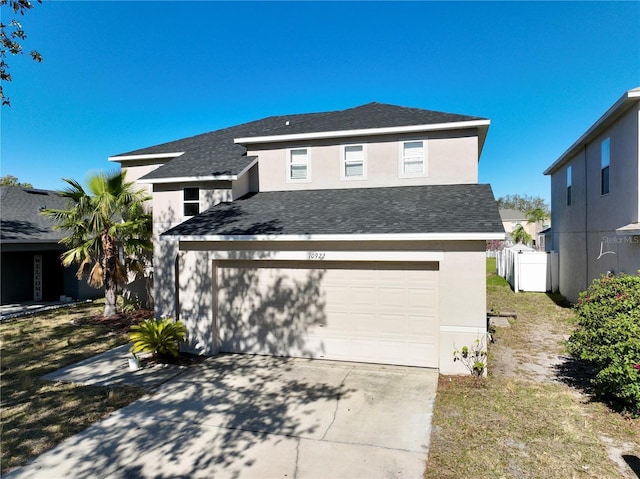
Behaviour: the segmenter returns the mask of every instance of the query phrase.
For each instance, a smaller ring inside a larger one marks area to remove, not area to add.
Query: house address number
[[[326,255],[326,253],[322,252],[310,251],[307,256],[309,260],[324,260]]]

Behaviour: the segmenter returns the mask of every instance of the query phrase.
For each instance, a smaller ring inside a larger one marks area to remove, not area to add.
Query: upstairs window
[[[568,165],[567,170],[567,180],[566,178],[567,184],[567,205],[570,206],[571,204],[571,198],[572,178],[572,167]]]
[[[402,143],[402,161],[401,170],[402,176],[420,176],[426,174],[424,141],[407,141]]]
[[[199,214],[200,210],[199,188],[195,187],[191,187],[183,189],[183,217],[191,217]]]
[[[288,168],[288,179],[293,181],[308,180],[310,179],[309,164],[309,156],[307,148],[289,149]]]
[[[364,179],[366,175],[365,156],[365,152],[364,145],[349,145],[344,147],[343,152],[343,156],[342,179]]]
[[[609,194],[610,189],[610,139],[606,138],[601,145],[601,195]]]

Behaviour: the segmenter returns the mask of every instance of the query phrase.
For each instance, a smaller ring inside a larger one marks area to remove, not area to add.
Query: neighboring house
[[[18,186],[0,186],[0,219],[1,280],[0,287],[2,304],[30,301],[46,301],[59,300],[62,295],[74,299],[83,299],[99,297],[102,292],[88,286],[86,282],[77,280],[75,268],[64,268],[59,257],[65,248],[58,241],[64,236],[62,232],[53,229],[54,224],[51,219],[40,214],[43,209],[50,208],[57,209],[66,207],[66,200],[53,191],[35,189]]]
[[[499,212],[503,226],[509,237],[518,225],[522,225],[525,231],[529,234],[532,239],[532,245],[538,249],[544,250],[544,239],[540,245],[541,236],[540,232],[549,226],[550,223],[549,219],[532,223],[528,222],[526,212],[514,209],[500,209]]]
[[[640,118],[640,87],[627,92],[543,173],[551,176],[551,204],[553,221],[551,235],[552,249],[559,253],[560,292],[571,301],[576,301],[579,292],[586,289],[591,281],[608,272],[636,274],[640,268],[640,168],[639,164]]]
[[[154,228],[154,266],[156,315],[177,317],[188,326],[190,351],[211,355],[220,352],[251,353],[433,367],[447,373],[464,371],[453,360],[453,350],[472,343],[486,334],[485,251],[487,240],[505,238],[491,186],[478,184],[478,163],[489,125],[488,119],[373,103],[342,111],[276,116],[111,157],[139,184],[152,185]]]

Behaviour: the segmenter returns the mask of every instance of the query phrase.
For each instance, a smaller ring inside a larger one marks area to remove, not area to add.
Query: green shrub
[[[575,357],[588,362],[594,366],[596,374],[592,381],[595,391],[599,396],[611,399],[622,408],[636,414],[640,414],[640,370],[636,369],[640,361],[640,275],[636,276],[621,274],[614,276],[604,276],[594,281],[586,291],[581,293],[575,308],[578,324],[578,328],[569,339],[568,345],[570,353]]]
[[[179,350],[179,342],[184,341],[186,337],[186,330],[183,324],[179,321],[174,322],[171,318],[157,320],[153,319],[147,320],[137,325],[132,326],[129,335],[130,340],[133,344],[131,350],[134,354],[142,352],[150,352],[162,358],[172,356],[177,358]]]

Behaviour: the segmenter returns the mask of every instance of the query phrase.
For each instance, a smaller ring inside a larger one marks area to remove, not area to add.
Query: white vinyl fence
[[[537,292],[558,291],[558,276],[559,270],[558,253],[552,252],[548,253],[535,251],[523,245],[514,245],[516,246],[499,251],[496,257],[497,274],[507,280],[515,292]]]

